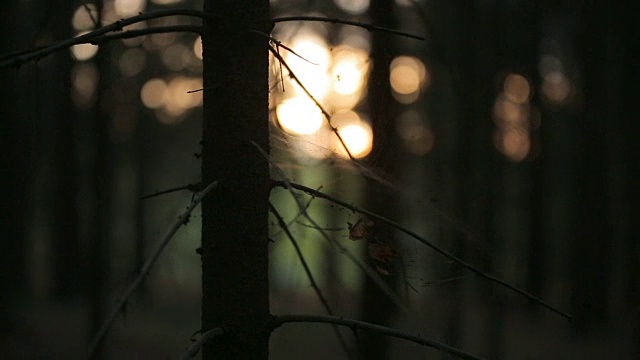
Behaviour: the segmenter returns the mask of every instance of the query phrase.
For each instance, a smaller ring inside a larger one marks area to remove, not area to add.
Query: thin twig
[[[381,334],[406,340],[433,348],[462,359],[477,360],[481,358],[450,346],[446,344],[392,328],[357,320],[340,317],[317,315],[278,315],[273,317],[271,324],[273,330],[287,323],[298,323],[302,322],[313,323],[324,323],[341,325],[355,329],[362,329],[376,332]]]
[[[279,40],[264,32],[256,30],[248,30],[251,32],[258,34],[267,38],[278,47],[281,47],[292,53],[292,54],[306,62],[313,65],[320,65],[309,60],[300,55],[292,49],[289,47],[285,45]]]
[[[272,19],[272,22],[277,23],[283,22],[300,21],[308,21],[325,22],[337,24],[341,24],[354,26],[358,27],[363,28],[369,31],[375,31],[384,32],[396,35],[410,38],[423,41],[425,40],[423,37],[416,35],[396,30],[365,23],[354,21],[345,20],[336,18],[330,18],[318,16],[291,16],[287,17],[281,17]]]
[[[305,258],[297,242],[283,218],[272,203],[269,201],[270,210],[276,218],[280,226],[286,234],[292,244],[303,267],[304,271],[319,299],[326,311],[328,315],[335,315],[332,309],[317,283]],[[351,358],[351,354],[345,340],[337,327],[334,325],[334,331],[341,346],[349,358]]]
[[[406,228],[398,223],[372,212],[358,207],[316,190],[297,183],[280,181],[274,181],[272,186],[278,186],[287,189],[292,188],[303,191],[313,196],[321,198],[342,206],[387,224],[408,235],[450,260],[465,268],[478,276],[498,284],[515,292],[525,297],[529,300],[554,312],[571,321],[572,317],[566,313],[550,305],[537,297],[506,282],[494,276],[487,274],[461,259]]]
[[[333,311],[327,300],[323,294],[317,283],[305,258],[297,242],[281,215],[273,205],[270,201],[270,211],[273,213],[277,220],[279,225],[283,230],[289,239],[292,244],[301,263],[304,269],[306,275],[310,282],[312,287],[316,293],[320,301],[327,312],[328,315],[334,315]]]
[[[82,5],[85,10],[86,11],[95,27],[98,27],[99,25],[99,21],[97,17],[93,14],[93,11],[97,12],[96,10],[92,10],[86,2],[83,2]]]
[[[74,38],[64,40],[45,47],[41,48],[12,57],[0,62],[0,68],[15,66],[19,66],[31,60],[37,60],[52,53],[65,49],[78,44],[89,42],[93,39],[104,35],[113,31],[122,31],[124,27],[147,20],[164,17],[180,15],[196,17],[203,19],[209,19],[211,16],[201,11],[189,9],[177,9],[169,9],[140,14],[132,17],[119,20],[111,24],[89,32]]]
[[[303,215],[302,211],[298,211],[296,215],[285,225],[290,226],[294,223],[298,222],[297,219],[301,216]],[[304,208],[305,210],[309,208],[314,199],[312,196],[306,203]],[[282,229],[269,236],[274,237],[279,235],[279,234],[283,232],[283,230]],[[320,186],[319,190],[323,186]]]
[[[454,277],[438,280],[426,282],[425,281],[422,285],[423,287],[437,285],[456,281],[461,280],[469,279],[474,277],[477,275],[463,275],[465,276],[460,276]]]
[[[357,161],[352,154],[348,148],[342,137],[339,133],[337,128],[333,126],[331,121],[332,117],[324,108],[320,103],[308,90],[302,83],[295,74],[289,66],[281,55],[271,46],[269,46],[269,49],[275,57],[279,60],[281,64],[285,66],[289,72],[290,78],[294,80],[302,89],[307,95],[316,105],[320,110],[324,116],[326,118],[331,130],[337,137],[342,146],[351,160],[357,163]]]
[[[277,172],[283,180],[281,181],[289,191],[289,192],[294,199],[303,215],[327,241],[340,250],[340,253],[345,255],[365,273],[368,277],[374,281],[390,300],[400,309],[405,312],[409,312],[408,308],[398,297],[385,281],[381,279],[379,274],[374,271],[368,266],[364,264],[346,248],[326,233],[320,226],[308,213],[302,202],[296,194],[292,186],[286,187],[286,184],[291,184],[283,171],[256,142],[250,141]]]
[[[172,26],[163,26],[129,30],[120,32],[113,34],[108,34],[96,37],[86,42],[96,45],[102,44],[102,43],[118,39],[127,39],[146,35],[163,33],[186,32],[195,33],[201,35],[202,31],[202,26],[196,25],[174,25]]]
[[[326,231],[343,231],[346,229],[343,227],[332,227],[334,228],[323,227],[322,229]],[[311,228],[315,229],[316,228],[312,225],[304,223],[300,221],[295,221],[298,225],[309,228]]]
[[[194,358],[198,353],[203,345],[215,337],[220,336],[224,334],[224,328],[215,328],[205,332],[198,340],[191,344],[181,358],[181,360],[188,360]]]
[[[126,304],[133,293],[138,287],[149,273],[151,269],[161,254],[180,227],[188,222],[191,213],[195,208],[210,191],[218,185],[217,180],[210,184],[201,192],[196,195],[185,211],[172,226],[168,232],[152,253],[150,258],[145,263],[137,276],[118,300],[116,305],[108,315],[97,333],[91,341],[88,352],[88,358],[91,358],[111,326]]]
[[[185,190],[194,191],[192,192],[199,191],[201,188],[202,184],[201,183],[197,183],[195,184],[190,184],[172,188],[163,190],[157,190],[152,194],[150,194],[139,197],[140,200],[144,200],[150,198],[174,192]]]

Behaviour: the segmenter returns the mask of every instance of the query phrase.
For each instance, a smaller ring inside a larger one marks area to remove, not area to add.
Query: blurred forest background
[[[299,78],[331,113],[350,150],[366,168],[353,167],[316,109],[272,56],[271,95],[272,157],[294,180],[391,218],[482,269],[533,294],[575,317],[572,322],[471,274],[409,238],[379,224],[373,225],[395,255],[382,264],[365,242],[349,239],[360,217],[349,210],[307,197],[310,212],[324,229],[392,285],[409,310],[399,309],[346,257],[325,242],[284,190],[273,190],[271,199],[287,220],[335,314],[371,321],[427,336],[490,359],[640,358],[640,246],[638,174],[640,170],[636,86],[639,81],[634,56],[640,40],[629,2],[489,0],[462,1],[272,0],[272,16],[315,15],[371,23],[425,37],[425,42],[340,24],[289,22],[276,24],[272,35],[305,59],[278,48]],[[156,191],[199,182],[202,92],[202,67],[200,38],[195,33],[168,33],[74,47],[19,67],[0,69],[0,155],[2,162],[0,257],[0,351],[4,358],[72,359],[85,357],[88,340],[156,243],[192,198],[191,192],[181,191],[141,200]],[[190,223],[182,228],[111,331],[104,358],[177,358],[190,343],[189,337],[200,328],[200,217],[196,212]],[[16,51],[52,43],[141,12],[178,7],[202,9],[202,1],[167,0],[3,1],[0,7],[0,62]],[[272,313],[324,313],[292,247],[272,215],[270,279]],[[329,325],[286,325],[271,334],[271,354],[274,359],[321,359],[346,357]],[[366,359],[418,359],[447,358],[437,351],[400,340],[364,336],[358,344]],[[200,20],[175,15],[139,26],[200,25]],[[343,331],[351,349],[357,346],[350,330]]]

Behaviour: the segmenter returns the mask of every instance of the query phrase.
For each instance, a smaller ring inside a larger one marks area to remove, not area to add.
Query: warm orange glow
[[[541,90],[546,99],[553,103],[558,104],[562,104],[566,100],[570,93],[571,89],[571,85],[568,79],[563,73],[559,72],[549,72],[544,78]]]
[[[285,60],[292,70],[308,91],[319,100],[323,100],[329,90],[329,78],[327,75],[331,60],[330,54],[328,50],[328,46],[322,38],[315,36],[301,36],[294,41],[291,48],[299,55],[305,59],[303,59],[289,52],[281,51],[284,56]],[[296,82],[288,80],[289,86],[286,88],[293,88],[296,94],[300,95],[305,93]]]
[[[525,159],[529,153],[530,149],[530,140],[527,132],[520,131],[517,129],[507,127],[496,133],[496,145],[501,152],[514,161],[521,161]]]
[[[419,90],[419,77],[417,72],[415,68],[408,66],[404,65],[400,65],[393,68],[390,75],[390,79],[393,90],[401,94],[405,95],[414,93]]]
[[[334,92],[341,95],[352,95],[361,90],[365,83],[366,75],[369,69],[368,62],[368,55],[364,50],[344,46],[340,46],[333,50],[333,66],[331,70],[332,86]]]
[[[428,86],[430,79],[425,66],[420,60],[414,57],[406,56],[399,56],[392,61],[390,68],[390,83],[394,92],[394,96],[399,102],[407,104],[416,101],[418,97],[420,89],[424,86]]]
[[[158,78],[154,78],[146,82],[143,86],[140,94],[142,103],[148,108],[153,109],[159,108],[163,106],[168,96],[168,90],[166,82],[163,80]]]
[[[512,126],[520,126],[524,125],[528,118],[527,105],[516,103],[512,101],[505,94],[501,94],[496,100],[494,107],[494,114],[496,119],[501,125]]]
[[[146,0],[114,0],[114,9],[117,15],[121,17],[126,17],[135,15],[140,12],[144,11],[146,4]]]
[[[72,18],[72,24],[73,28],[77,31],[82,31],[91,29],[95,27],[94,21],[92,20],[92,16],[97,19],[98,13],[97,9],[95,5],[91,3],[87,3],[86,6],[80,6],[76,9]],[[87,8],[90,12],[92,13],[87,12]]]
[[[372,148],[373,134],[370,126],[364,122],[357,124],[349,125],[339,129],[338,132],[342,138],[353,157],[357,158],[361,158],[369,154]],[[344,156],[348,156],[342,145],[340,145],[337,149],[338,154]]]
[[[354,15],[358,15],[363,13],[368,10],[370,0],[334,0],[334,3],[342,10],[350,14]]]
[[[505,79],[503,84],[505,96],[511,101],[517,104],[522,104],[528,101],[531,95],[531,88],[528,80],[524,77],[518,74],[509,74]]]
[[[323,125],[323,116],[320,110],[311,99],[304,95],[284,100],[276,109],[276,114],[280,125],[286,131],[293,134],[311,134],[317,131]]]
[[[167,100],[167,108],[171,107],[182,111],[202,105],[203,97],[202,92],[189,93],[189,91],[202,88],[202,80],[199,78],[189,78],[180,76],[169,81],[168,86],[169,96]],[[175,114],[180,111],[174,110]]]
[[[70,49],[72,55],[76,60],[81,61],[85,61],[90,59],[95,56],[98,51],[98,46],[90,44],[80,44],[76,45],[73,45]],[[83,35],[86,31],[78,34],[77,36]]]
[[[203,59],[202,50],[202,40],[201,36],[198,36],[194,42],[193,46],[193,50],[196,57],[201,60]]]
[[[373,142],[373,133],[370,125],[366,122],[362,120],[358,114],[352,111],[341,111],[333,115],[332,120],[332,124],[337,128],[339,133],[353,157],[360,158],[369,154],[372,148]],[[333,147],[337,154],[343,157],[349,157],[340,141],[334,133],[332,139]]]
[[[103,1],[102,4],[103,4],[102,8],[100,12],[100,23],[103,25],[108,25],[113,23],[117,21],[122,17],[117,14],[115,10],[115,6],[113,1]]]

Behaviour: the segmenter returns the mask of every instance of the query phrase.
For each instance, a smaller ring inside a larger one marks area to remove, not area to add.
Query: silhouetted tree
[[[264,326],[270,320],[268,286],[268,200],[270,189],[269,164],[250,142],[254,142],[267,152],[269,148],[268,115],[268,39],[263,36],[271,32],[268,0],[243,0],[234,2],[206,1],[203,10],[211,18],[206,21],[203,32],[204,96],[202,178],[205,185],[219,179],[220,187],[203,201],[202,247],[201,251],[203,286],[202,311],[202,330],[223,326],[228,332],[205,345],[202,357],[264,359],[268,357],[269,330]]]

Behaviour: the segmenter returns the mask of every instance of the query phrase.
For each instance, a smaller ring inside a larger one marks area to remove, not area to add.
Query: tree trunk
[[[368,92],[369,113],[374,136],[372,153],[368,156],[368,164],[373,168],[380,171],[385,176],[394,176],[394,161],[398,146],[395,129],[395,120],[392,114],[391,107],[393,103],[389,81],[389,68],[391,60],[389,34],[379,33],[372,33],[372,57],[373,67],[369,77]],[[395,310],[395,305],[372,279],[366,276],[362,302],[362,318],[366,321],[387,326]],[[368,181],[366,186],[367,192],[367,208],[393,219],[396,205],[397,194],[373,181]],[[363,331],[359,338],[359,359],[388,359],[388,338],[375,332]],[[378,26],[393,28],[393,1],[373,1],[370,8],[372,23]],[[375,235],[368,239],[369,243],[378,243],[395,248],[394,230],[389,227],[377,225]],[[396,288],[397,271],[401,266],[393,266],[388,276],[382,275],[383,280],[392,288]],[[375,269],[376,264],[368,255],[369,250],[365,248],[366,257],[370,266]]]
[[[62,52],[52,56],[55,80],[54,91],[48,96],[54,99],[53,115],[54,129],[53,139],[54,145],[54,164],[53,188],[54,208],[53,215],[54,235],[52,247],[54,292],[56,296],[68,296],[77,294],[82,288],[81,280],[82,276],[78,270],[81,265],[81,250],[79,242],[78,225],[78,214],[76,198],[78,190],[75,131],[74,127],[77,120],[77,115],[71,100],[71,76],[73,61],[69,52]],[[59,15],[54,23],[57,39],[72,38],[73,30],[68,19],[72,17],[75,7],[71,2],[55,9]]]
[[[0,195],[3,200],[0,206],[0,273],[4,275],[0,285],[0,339],[15,332],[13,305],[14,297],[21,296],[25,288],[26,272],[25,256],[26,236],[26,205],[29,199],[25,190],[32,160],[30,123],[26,115],[30,112],[18,106],[21,102],[20,94],[26,94],[24,86],[20,86],[20,74],[13,69],[3,69],[0,73],[0,158],[3,167],[2,184],[0,188]],[[12,2],[0,5],[0,53],[4,54],[16,49],[20,32],[27,24],[20,27],[16,15],[24,7]]]
[[[269,4],[268,0],[240,0],[232,2],[206,1],[203,10],[212,16],[205,24],[203,35],[204,79],[203,158],[202,171],[204,184],[220,180],[220,186],[203,201],[202,252],[202,330],[223,326],[226,334],[208,343],[203,349],[203,358],[236,359],[267,359],[269,332],[265,325],[269,319],[268,276],[268,219],[269,173],[268,163],[250,142],[254,142],[268,152],[269,143],[268,120],[268,55],[267,38],[257,32],[270,33]]]
[[[574,231],[573,258],[572,304],[576,328],[585,334],[607,324],[607,290],[610,286],[612,221],[609,207],[610,201],[607,186],[610,169],[608,154],[612,140],[608,136],[619,124],[619,99],[612,97],[616,79],[610,77],[612,68],[610,55],[612,47],[617,45],[613,41],[615,23],[610,6],[595,2],[584,8],[584,32],[578,39],[582,48],[585,108],[581,117],[579,130],[580,142],[577,175],[579,181],[575,190],[578,201],[576,205],[577,215]]]

